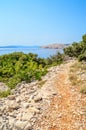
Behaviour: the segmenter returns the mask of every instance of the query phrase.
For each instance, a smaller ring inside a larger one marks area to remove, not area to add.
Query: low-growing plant
[[[79,61],[86,61],[86,39],[85,41],[86,37],[86,34],[82,36],[82,41],[78,43],[76,42],[75,42],[69,46],[65,48],[64,49],[64,53],[70,57],[74,57],[78,58]]]
[[[0,93],[0,98],[6,97],[11,93],[10,88],[9,90],[1,92]]]
[[[42,80],[40,81],[39,81],[38,85],[40,89],[46,82],[46,80]]]
[[[69,76],[69,78],[72,84],[73,85],[78,88],[80,92],[86,94],[86,64],[83,62],[76,62],[72,67],[71,65]]]

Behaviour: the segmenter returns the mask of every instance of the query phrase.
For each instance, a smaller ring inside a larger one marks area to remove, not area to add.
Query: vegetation
[[[5,97],[7,97],[10,93],[10,89],[9,89],[6,91],[0,92],[0,98]]]
[[[2,82],[6,84],[9,88],[9,91],[3,92],[0,93],[0,97],[5,97],[9,95],[10,94],[10,90],[16,87],[17,84],[23,81],[30,82],[36,80],[41,80],[41,76],[45,75],[47,72],[47,67],[48,67],[52,64],[57,64],[62,62],[63,58],[61,54],[59,53],[51,57],[46,59],[40,58],[35,54],[29,53],[30,54],[25,54],[21,52],[13,52],[15,53],[7,54],[0,56],[0,82]],[[41,84],[43,84],[42,82]]]
[[[36,54],[28,53],[30,54],[25,54],[22,52],[15,52],[13,53],[0,56],[0,82],[2,82],[6,84],[9,88],[9,91],[4,92],[0,92],[0,97],[5,97],[9,95],[10,94],[10,90],[16,87],[17,84],[23,81],[30,82],[36,80],[41,80],[41,77],[47,73],[47,67],[48,67],[60,64],[65,60],[67,54],[70,57],[74,57],[78,58],[79,61],[86,61],[86,34],[82,36],[82,41],[78,43],[76,42],[69,46],[64,49],[64,54],[58,53],[55,55],[51,56],[46,59],[42,58],[39,58]],[[70,78],[74,83],[75,85],[78,81],[77,76],[71,75]],[[81,87],[83,88],[82,92],[86,93],[85,88]],[[42,86],[43,82],[40,82],[41,85],[39,86]]]
[[[86,61],[86,34],[82,36],[82,41],[78,43],[76,42],[75,42],[70,46],[64,49],[64,53],[69,56],[71,57],[75,57],[78,58],[79,61]]]
[[[10,89],[13,89],[19,82],[23,81],[30,82],[34,80],[40,80],[41,78],[41,76],[45,75],[47,71],[46,70],[45,64],[44,60],[38,58],[37,55],[31,53],[27,54],[25,54],[21,52],[15,52],[13,53],[1,56],[0,57],[0,82],[3,82],[7,84],[5,85],[8,85]]]
[[[71,67],[69,77],[72,84],[72,85],[77,86],[77,90],[78,88],[80,92],[86,94],[86,64],[83,62],[77,62],[72,66]]]
[[[64,59],[64,54],[61,54],[59,51],[58,53],[54,55],[49,57],[48,59],[47,57],[46,63],[48,66],[52,66],[57,65],[63,63]]]
[[[82,36],[82,41],[78,42],[80,43],[75,42],[71,45],[66,48],[64,48],[64,54],[70,56],[68,57],[73,57],[74,59],[74,57],[78,59],[79,62],[75,63],[71,68],[70,72],[69,77],[71,81],[72,85],[77,86],[78,86],[79,89],[81,93],[82,93],[86,94],[86,62],[85,64],[86,60],[86,34]]]
[[[38,87],[41,88],[46,82],[46,80],[43,80],[39,81]]]

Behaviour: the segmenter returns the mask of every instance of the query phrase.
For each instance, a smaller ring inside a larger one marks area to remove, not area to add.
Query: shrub
[[[47,59],[47,64],[50,65],[54,65],[61,64],[64,60],[64,54],[61,54],[59,51],[58,53],[48,58]]]
[[[71,57],[75,57],[79,59],[79,61],[83,61],[82,60],[86,61],[86,34],[82,36],[82,41],[78,43],[74,42],[73,44],[66,48],[64,48],[64,53],[69,56]]]
[[[36,54],[28,53],[30,54],[25,54],[21,52],[15,52],[13,53],[0,56],[0,82],[3,82],[7,84],[10,89],[16,88],[15,87],[16,85],[22,81],[30,82],[37,79],[38,80],[40,80],[42,75],[46,74],[46,64],[44,59],[38,58]]]
[[[86,50],[85,52],[79,55],[78,60],[81,61],[86,61]]]

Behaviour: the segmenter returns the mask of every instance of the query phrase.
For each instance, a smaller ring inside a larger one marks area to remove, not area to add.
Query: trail
[[[35,129],[38,128],[41,130],[86,130],[86,99],[85,95],[83,95],[79,92],[75,86],[72,86],[69,80],[69,73],[70,67],[73,63],[74,62],[70,62],[65,64],[64,64],[61,69],[61,71],[59,71],[55,79],[53,79],[54,81],[54,83],[52,84],[55,88],[57,92],[57,93],[51,101],[51,103],[49,107],[43,114],[41,117],[41,118],[37,123]]]

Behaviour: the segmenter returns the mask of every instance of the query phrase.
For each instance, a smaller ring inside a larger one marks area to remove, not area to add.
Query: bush
[[[61,54],[59,51],[58,53],[48,58],[47,59],[47,65],[54,65],[61,64],[64,60],[64,54]]]
[[[36,54],[28,53],[30,54],[25,54],[21,52],[15,52],[13,53],[0,56],[0,82],[3,82],[7,84],[10,89],[16,88],[14,87],[19,83],[23,81],[30,82],[37,79],[38,80],[42,78],[40,77],[46,73],[46,64],[44,59],[40,58],[38,58]]]
[[[78,43],[75,42],[70,46],[66,48],[64,48],[64,53],[70,57],[75,57],[79,59],[79,61],[83,61],[82,60],[86,61],[86,34],[82,36],[82,41]]]
[[[78,58],[79,61],[86,61],[86,50],[85,52],[79,55]]]

